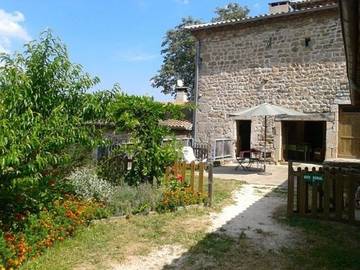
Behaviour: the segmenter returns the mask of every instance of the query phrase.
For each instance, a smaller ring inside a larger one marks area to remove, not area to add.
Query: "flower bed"
[[[200,204],[205,203],[207,199],[207,194],[205,193],[196,192],[192,190],[190,185],[185,181],[181,175],[171,177],[170,182],[164,183],[164,189],[161,200],[156,210],[159,212],[176,211],[180,207],[191,205]]]
[[[107,215],[104,204],[93,201],[82,201],[72,196],[67,196],[62,200],[55,201],[48,209],[43,210],[38,214],[31,214],[27,215],[23,213],[17,213],[18,221],[12,225],[13,228],[5,232],[0,231],[0,270],[15,268],[19,267],[26,259],[38,256],[47,248],[52,246],[57,241],[61,241],[68,237],[72,236],[79,227],[87,224],[93,219],[101,218]]]

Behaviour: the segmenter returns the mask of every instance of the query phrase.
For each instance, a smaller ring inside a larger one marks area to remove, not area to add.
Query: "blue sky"
[[[150,85],[150,79],[160,67],[162,60],[160,53],[162,41],[166,31],[178,24],[181,18],[185,16],[192,16],[206,21],[210,20],[216,7],[226,5],[230,0],[98,0],[1,0],[0,5],[0,51],[12,52],[16,50],[21,50],[22,44],[27,41],[38,37],[39,33],[48,28],[52,29],[67,45],[72,61],[83,65],[85,71],[100,77],[101,82],[96,89],[102,89],[111,88],[114,83],[118,82],[124,91],[133,94],[149,94],[160,100],[172,99],[171,97],[162,95],[159,89],[153,89]],[[241,0],[237,3],[248,6],[251,11],[251,16],[267,12],[267,5],[270,0]]]

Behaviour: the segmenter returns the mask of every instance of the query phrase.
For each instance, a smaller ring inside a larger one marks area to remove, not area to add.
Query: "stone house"
[[[264,138],[264,118],[234,119],[228,116],[244,108],[249,108],[266,102],[303,112],[305,116],[289,117],[271,117],[268,121],[267,141],[274,161],[281,161],[289,159],[312,161],[321,161],[325,159],[346,158],[360,158],[360,108],[352,106],[346,72],[346,65],[342,31],[337,2],[333,0],[312,0],[299,2],[282,1],[269,4],[270,14],[250,18],[197,25],[187,27],[197,39],[196,90],[195,97],[197,108],[194,118],[194,136],[196,141],[213,144],[216,159],[233,158],[241,151],[262,146]]]

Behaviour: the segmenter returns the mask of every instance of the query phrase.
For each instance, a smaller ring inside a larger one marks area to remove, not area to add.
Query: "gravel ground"
[[[272,217],[274,211],[278,208],[286,204],[286,198],[285,193],[281,190],[276,189],[276,186],[252,184],[246,184],[239,190],[234,193],[235,204],[227,206],[219,213],[214,213],[210,216],[211,220],[211,225],[208,229],[209,234],[214,232],[236,238],[242,237],[248,239],[258,248],[262,250],[267,249],[275,252],[281,248],[291,245],[295,243],[296,233],[292,231],[287,227],[275,221]],[[114,266],[113,270],[146,270],[144,269],[158,270],[162,269],[167,265],[176,263],[177,268],[181,269],[181,265],[186,259],[186,249],[177,245],[172,246],[163,246],[146,256],[135,256],[130,258],[123,264]]]

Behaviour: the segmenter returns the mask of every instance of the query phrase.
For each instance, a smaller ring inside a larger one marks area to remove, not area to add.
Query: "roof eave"
[[[329,10],[333,10],[338,8],[338,4],[330,4],[332,5],[327,5],[321,6],[314,8],[310,8],[302,10],[298,10],[289,12],[279,13],[267,15],[261,15],[240,20],[223,21],[219,22],[203,24],[198,25],[186,26],[185,29],[193,33],[199,31],[217,28],[223,27],[227,27],[244,24],[266,20],[293,16],[303,14],[313,13],[321,11]]]

